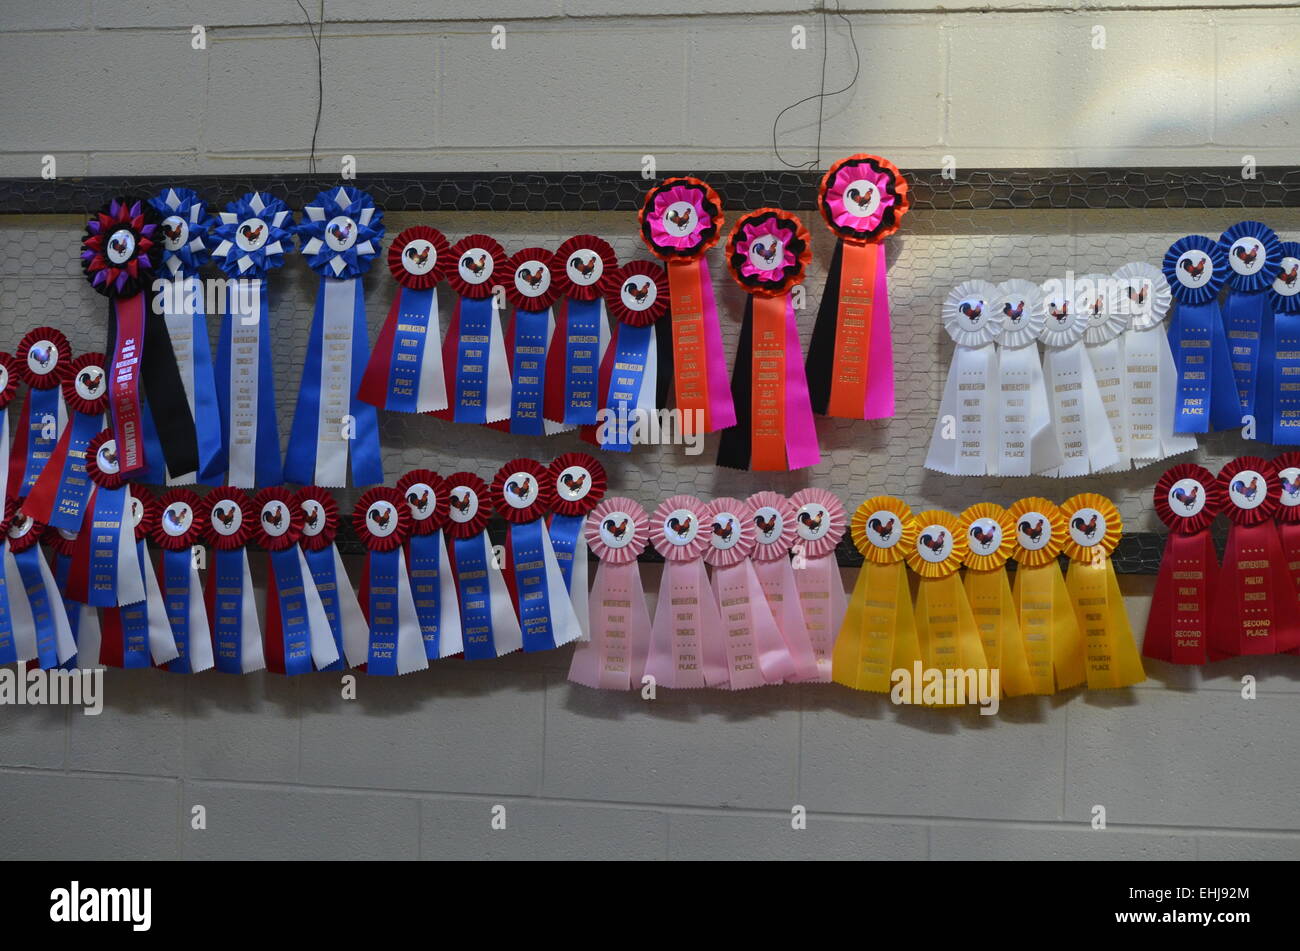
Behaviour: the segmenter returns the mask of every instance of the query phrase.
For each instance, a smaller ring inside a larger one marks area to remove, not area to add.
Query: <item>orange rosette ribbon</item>
[[[1045,695],[1083,683],[1086,679],[1083,640],[1064,579],[1057,562],[1066,537],[1067,523],[1057,505],[1042,497],[1029,497],[1016,502],[1007,512],[1014,526],[1014,558],[1018,565],[1012,592],[1020,625],[1033,693]]]
[[[1019,696],[1032,692],[1032,684],[1006,566],[1014,550],[1015,525],[1006,509],[993,503],[981,502],[966,508],[960,515],[961,528],[966,543],[964,588],[978,629],[988,665],[999,670],[999,683],[1004,696]]]

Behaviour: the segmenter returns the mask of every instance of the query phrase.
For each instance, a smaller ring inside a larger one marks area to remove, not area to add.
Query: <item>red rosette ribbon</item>
[[[107,365],[105,356],[101,353],[87,352],[75,358],[71,363],[66,377],[62,382],[63,397],[69,408],[78,413],[95,416],[100,415],[107,411],[109,403]]]
[[[745,502],[739,499],[724,497],[713,500],[707,504],[702,514],[703,518],[702,532],[707,537],[709,544],[704,553],[705,562],[715,567],[731,567],[741,564],[749,558],[755,543],[755,531],[752,508]]]
[[[612,246],[602,238],[589,234],[580,234],[569,238],[561,244],[555,253],[553,280],[558,296],[578,300],[589,301],[597,299],[602,293],[610,274],[617,270],[618,260]]]
[[[401,493],[393,487],[375,486],[363,493],[354,508],[352,521],[355,532],[368,552],[388,552],[399,548],[410,534],[411,520],[409,507]]]
[[[551,479],[547,467],[530,458],[518,458],[503,465],[495,475],[489,491],[492,503],[497,512],[508,522],[515,524],[524,524],[542,518],[552,508],[554,497]]]
[[[168,551],[186,551],[202,542],[206,529],[205,512],[207,508],[202,498],[194,491],[184,488],[173,488],[164,493],[158,500],[159,514],[153,526],[152,536],[157,546]]]
[[[471,299],[484,299],[490,296],[495,284],[506,283],[509,277],[507,273],[509,259],[500,243],[493,238],[483,234],[472,234],[461,239],[451,248],[450,259],[446,274],[448,283],[459,296]]]
[[[105,429],[91,439],[86,448],[86,473],[97,486],[110,490],[121,488],[126,482],[122,474],[117,444],[111,429]]]
[[[559,289],[556,281],[557,269],[556,256],[549,250],[539,247],[529,247],[519,251],[509,259],[506,266],[507,276],[504,282],[507,298],[517,308],[532,312],[541,312],[550,308],[559,297]]]
[[[450,475],[444,481],[447,490],[449,507],[446,529],[448,535],[454,539],[468,539],[480,534],[485,530],[490,516],[491,506],[489,487],[482,479],[473,473],[461,471]]]
[[[311,551],[323,550],[333,544],[336,536],[339,522],[339,510],[337,502],[331,493],[319,486],[310,485],[300,488],[295,496],[295,502],[302,518],[302,529],[299,541],[304,550]]]
[[[755,540],[751,558],[758,562],[771,562],[788,558],[789,552],[796,539],[796,510],[787,497],[772,491],[760,491],[752,495],[746,500],[751,509]]]
[[[649,528],[650,540],[657,552],[669,562],[687,562],[699,560],[709,546],[708,526],[704,522],[706,506],[700,499],[686,495],[676,495],[662,502],[651,515]]]
[[[601,562],[616,565],[624,565],[634,563],[649,543],[649,517],[642,506],[634,500],[624,497],[610,497],[603,500],[591,510],[586,521],[585,534],[588,546]]]
[[[848,520],[844,506],[837,496],[824,489],[809,487],[798,491],[791,496],[790,502],[795,511],[795,522],[796,544],[802,547],[803,555],[808,559],[822,558],[833,555],[848,526]]]
[[[254,496],[252,504],[257,516],[256,539],[260,547],[271,552],[283,551],[293,547],[300,539],[303,527],[303,516],[301,508],[297,503],[296,493],[282,487],[268,487],[261,490]]]
[[[670,299],[667,273],[661,265],[645,260],[633,260],[610,272],[607,277],[604,290],[607,309],[619,322],[636,327],[651,326],[667,313]]]
[[[47,390],[60,386],[70,372],[72,360],[72,351],[64,334],[55,328],[43,326],[30,331],[23,337],[15,354],[19,375],[32,389]]]
[[[128,495],[127,517],[131,520],[137,542],[146,541],[151,538],[159,519],[159,503],[155,495],[145,487],[138,485],[132,485]]]
[[[45,526],[21,511],[23,498],[11,498],[6,501],[4,527],[5,533],[10,551],[17,554],[27,551],[40,542],[45,530]]]
[[[1160,564],[1145,633],[1142,651],[1144,656],[1177,664],[1203,665],[1206,661],[1209,642],[1209,626],[1219,567],[1214,542],[1208,530],[1226,502],[1224,489],[1216,477],[1201,465],[1179,464],[1162,473],[1154,488],[1154,507],[1160,519],[1170,530]]]
[[[451,260],[449,242],[441,232],[428,226],[419,225],[405,229],[396,236],[389,248],[387,258],[390,273],[401,286],[417,290],[425,290],[434,286],[447,276]]]
[[[0,351],[0,409],[6,408],[12,400],[16,393],[20,375],[17,369],[17,364],[13,355],[6,352]]]
[[[46,526],[40,542],[47,545],[57,557],[69,558],[74,554],[77,535],[51,526]]]
[[[1278,522],[1282,524],[1284,540],[1287,533],[1287,526],[1300,524],[1300,451],[1289,451],[1273,458],[1270,464],[1279,486],[1279,505],[1275,515]]]
[[[212,490],[203,499],[203,505],[198,515],[202,521],[207,542],[212,547],[221,551],[232,551],[246,546],[257,527],[258,516],[247,493],[241,489],[233,487],[220,487]]]
[[[429,535],[441,529],[447,524],[450,505],[446,486],[443,479],[434,471],[426,469],[416,469],[405,474],[397,483],[396,488],[405,498],[408,504],[412,522],[411,535]]]
[[[586,515],[594,509],[604,496],[607,488],[607,476],[603,465],[593,457],[585,453],[572,452],[563,454],[552,461],[548,469],[548,480],[553,492],[551,508],[558,515],[574,517]]]
[[[1153,495],[1153,504],[1159,518],[1173,533],[1192,534],[1208,529],[1216,516],[1223,510],[1226,498],[1223,486],[1209,470],[1194,464],[1180,464],[1167,470],[1156,483]]]
[[[1291,652],[1300,648],[1300,605],[1273,518],[1279,507],[1280,481],[1272,464],[1259,456],[1241,456],[1224,465],[1217,479],[1225,495],[1223,511],[1231,523],[1227,546],[1210,608],[1209,660],[1230,656]]]

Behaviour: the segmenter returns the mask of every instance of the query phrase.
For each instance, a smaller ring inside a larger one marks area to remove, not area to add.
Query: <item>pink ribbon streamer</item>
[[[819,465],[821,458],[811,405],[806,375],[792,299],[786,294],[786,330],[785,353],[786,368],[785,433],[788,470]]]
[[[576,642],[568,679],[586,686],[601,689],[626,690],[638,687],[645,672],[651,637],[651,622],[637,562],[614,564],[601,561],[598,566],[590,597],[590,640]]]
[[[710,429],[715,432],[735,425],[737,421],[721,338],[721,329],[707,259],[701,258],[700,263],[701,274],[700,278],[705,338],[706,372],[709,400]]]
[[[817,682],[830,682],[833,648],[846,612],[847,600],[834,554],[806,559],[802,568],[793,571],[799,599],[818,670]]]
[[[738,690],[782,682],[794,675],[795,665],[786,646],[755,574],[752,562],[747,559],[734,565],[714,567],[712,583],[720,618],[720,626],[706,630],[706,639],[721,639],[726,661],[730,689]]]
[[[889,301],[886,280],[886,256],[883,242],[878,248],[875,280],[871,329],[868,355],[864,418],[868,420],[891,418],[895,415],[895,393]]]
[[[699,559],[688,561],[669,561],[665,563],[652,629],[650,649],[644,671],[662,686],[679,689],[728,686],[727,657],[722,644],[716,637],[706,637],[704,632],[721,630],[721,622],[703,562]]]
[[[754,571],[793,664],[793,675],[786,679],[794,681],[817,681],[822,679],[817,656],[812,645],[799,596],[794,572],[789,559],[784,557],[771,561],[753,561]]]

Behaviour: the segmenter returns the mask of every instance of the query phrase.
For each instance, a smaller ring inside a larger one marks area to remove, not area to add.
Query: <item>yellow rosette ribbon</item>
[[[1020,625],[1033,693],[1045,695],[1083,683],[1086,679],[1083,640],[1068,591],[1057,562],[1066,534],[1066,522],[1058,507],[1047,499],[1032,497],[1017,501],[1008,512],[1014,527],[1013,557],[1018,566],[1012,590]]]
[[[1007,510],[996,504],[984,502],[970,506],[960,515],[961,527],[966,543],[964,587],[978,629],[988,665],[999,670],[1002,695],[1012,697],[1032,693],[1033,689],[1016,607],[1005,565],[1014,550],[1015,526]]]
[[[1094,493],[1080,493],[1065,501],[1060,508],[1067,527],[1062,551],[1071,559],[1065,582],[1086,647],[1086,672],[1088,687],[1094,689],[1125,687],[1146,679],[1110,557],[1122,534],[1122,519],[1112,501]]]
[[[911,671],[921,657],[904,559],[915,543],[916,529],[910,507],[897,497],[876,496],[861,503],[850,522],[850,535],[865,561],[856,581],[832,655],[832,681],[856,689],[884,693],[890,692],[892,671],[901,667]]]
[[[907,563],[920,579],[915,602],[916,625],[921,652],[928,670],[943,671],[945,684],[963,683],[967,702],[973,702],[979,695],[980,671],[988,668],[983,643],[958,572],[968,551],[966,536],[959,518],[945,511],[929,510],[915,516],[916,538],[906,556]],[[944,702],[936,700],[935,705],[954,705],[954,697],[943,697]],[[958,672],[950,678],[948,671]]]

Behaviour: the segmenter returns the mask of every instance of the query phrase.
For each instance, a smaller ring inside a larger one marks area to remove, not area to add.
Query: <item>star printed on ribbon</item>
[[[303,211],[303,221],[296,229],[302,243],[301,250],[311,268],[323,276],[339,279],[357,277],[367,271],[377,254],[384,235],[383,214],[368,193],[350,186],[340,186],[336,189],[323,191]]]
[[[166,192],[149,199],[149,203],[162,219],[157,233],[160,237],[162,270],[173,278],[195,276],[211,256],[210,232],[217,220],[208,213],[206,204],[195,191],[187,188],[169,188]]]
[[[285,253],[293,249],[295,225],[292,212],[282,200],[264,192],[250,192],[227,206],[218,216],[218,221],[211,233],[211,240],[215,245],[211,253],[221,268],[231,277],[264,277],[269,270],[283,265]]]

